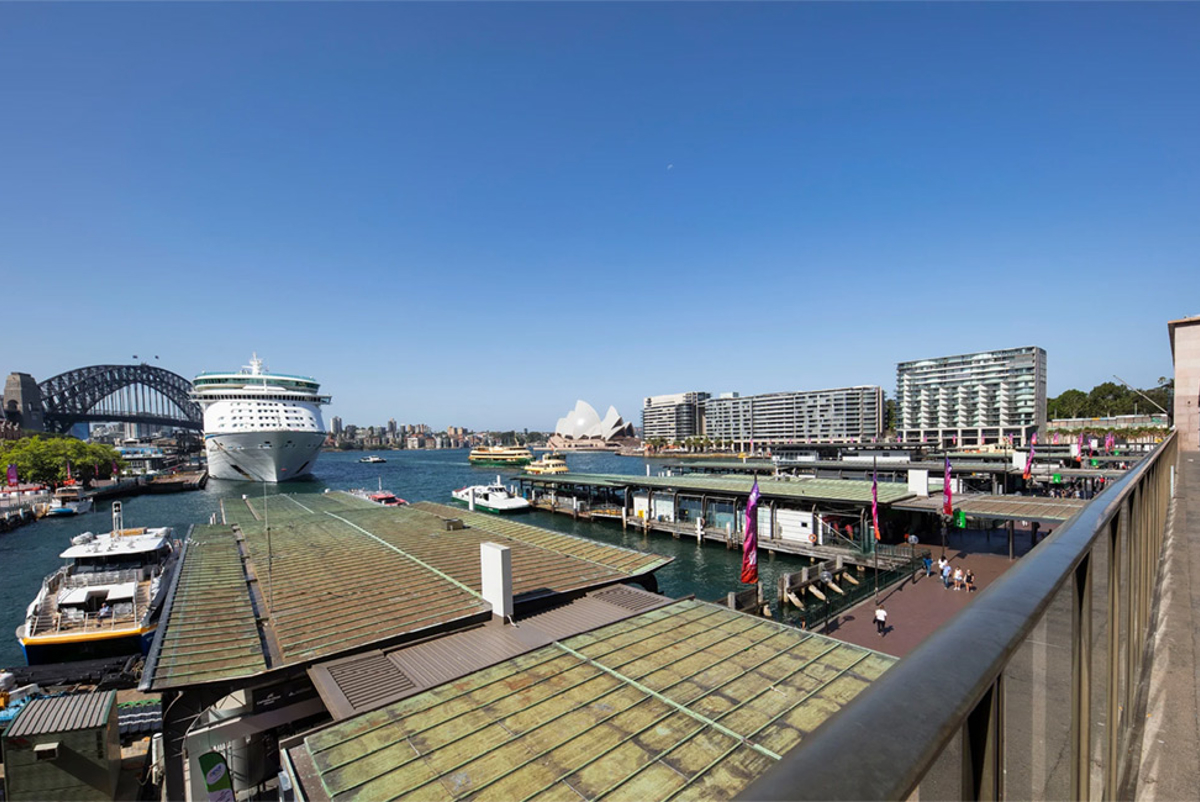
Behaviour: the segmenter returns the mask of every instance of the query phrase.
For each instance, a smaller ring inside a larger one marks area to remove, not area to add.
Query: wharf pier
[[[907,542],[911,536],[933,537],[941,527],[941,495],[913,492],[911,483],[879,481],[878,501],[882,542],[875,541],[871,518],[872,484],[869,480],[771,476],[757,478],[760,494],[758,509],[758,544],[760,549],[810,558],[815,561],[841,560],[845,564],[875,567],[890,570],[908,564],[917,554]],[[674,476],[641,476],[569,473],[554,475],[521,475],[515,478],[520,494],[539,509],[584,519],[617,521],[624,527],[735,547],[742,546],[746,504],[755,478],[746,475],[724,476],[689,474]],[[1016,558],[1016,522],[1038,522],[1048,530],[1074,516],[1087,502],[1081,499],[977,493],[955,494],[954,507],[975,528],[991,528],[998,524],[1006,529],[1010,557]]]
[[[742,545],[745,510],[753,479],[745,476],[635,476],[571,473],[555,475],[521,475],[515,478],[521,494],[539,509],[587,519],[620,522],[623,527],[722,544],[731,549]],[[759,479],[758,540],[759,549],[822,560],[841,559],[849,564],[874,565],[876,543],[870,532],[871,483],[863,481],[766,477]],[[896,483],[879,483],[878,492],[880,508],[912,496],[906,486]],[[903,553],[904,545],[879,550],[881,561],[908,561],[912,555]]]

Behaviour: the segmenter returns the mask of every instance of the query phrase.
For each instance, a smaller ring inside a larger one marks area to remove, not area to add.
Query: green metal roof
[[[363,645],[400,638],[434,627],[487,615],[492,609],[481,597],[480,544],[489,541],[511,547],[514,600],[601,586],[651,572],[672,560],[440,505],[388,508],[339,493],[227,500],[222,506],[226,525],[195,527],[171,605],[151,687],[158,689],[251,675],[264,670],[330,656]],[[462,518],[467,528],[447,530],[446,518]],[[270,560],[266,527],[270,523]]]
[[[711,476],[691,474],[667,477],[569,473],[565,474],[540,476],[521,475],[518,479],[539,485],[560,487],[574,485],[619,489],[623,488],[665,490],[695,494],[727,495],[740,497],[749,495],[754,480],[747,476]],[[870,481],[843,479],[800,479],[760,477],[758,481],[761,496],[765,499],[783,499],[792,501],[870,503],[872,486]],[[906,486],[896,483],[881,482],[878,486],[878,499],[880,503],[889,504],[912,495]]]
[[[465,799],[555,800],[559,799],[706,800],[731,798],[878,678],[897,659],[856,646],[707,603],[686,599],[552,644],[314,733],[289,752],[308,798],[457,800]]]
[[[164,630],[154,674],[154,685],[162,687],[196,684],[233,675],[257,673],[266,667],[247,580],[235,536],[228,526],[204,526],[193,527],[171,603],[170,618],[159,623]]]

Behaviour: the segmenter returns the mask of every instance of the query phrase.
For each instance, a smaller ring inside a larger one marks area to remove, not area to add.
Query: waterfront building
[[[550,438],[549,446],[556,449],[613,451],[624,445],[633,445],[634,437],[633,425],[625,423],[615,407],[610,406],[603,420],[591,405],[579,399],[572,411],[557,421],[554,435]]]
[[[341,437],[343,430],[343,424],[342,420],[338,415],[331,418],[331,432],[335,438]]]
[[[995,443],[1011,437],[1014,443],[1025,444],[1046,421],[1046,351],[1039,346],[1024,347],[900,362],[897,367],[896,426],[900,440],[912,442],[920,441],[950,446]]]
[[[825,390],[772,393],[742,397],[732,396],[707,399],[704,403],[705,435],[715,441],[733,442],[737,448],[783,445],[812,442],[867,442],[880,436],[883,430],[883,392],[879,386],[857,386]]]
[[[642,439],[662,438],[669,442],[679,441],[704,434],[703,415],[703,402],[710,397],[710,393],[697,391],[682,393],[644,397],[642,416]]]

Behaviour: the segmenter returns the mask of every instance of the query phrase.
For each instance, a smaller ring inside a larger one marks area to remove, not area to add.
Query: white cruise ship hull
[[[219,479],[276,483],[300,478],[310,474],[317,459],[326,436],[323,432],[315,431],[276,430],[229,433],[205,433],[205,442],[210,476]]]

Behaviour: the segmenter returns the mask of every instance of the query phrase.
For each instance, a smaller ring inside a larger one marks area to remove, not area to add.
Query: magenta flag
[[[760,491],[755,478],[746,508],[745,531],[741,577],[741,582],[752,584],[758,582],[757,556],[757,507],[760,496]]]
[[[15,464],[8,464],[7,469],[7,474],[6,478],[8,486],[16,486],[19,484],[17,467]]]
[[[944,480],[943,501],[943,511],[945,515],[953,515],[951,480],[951,464],[948,455],[945,460]]]
[[[1031,479],[1032,463],[1035,451],[1036,439],[1036,432],[1032,440],[1026,462],[1025,468],[1023,474],[1023,479],[1027,481]]]
[[[111,463],[111,478],[116,479],[118,476],[119,471],[118,466],[115,460]]]
[[[873,470],[872,497],[872,515],[875,541],[881,540],[879,525],[877,499],[877,472]]]

